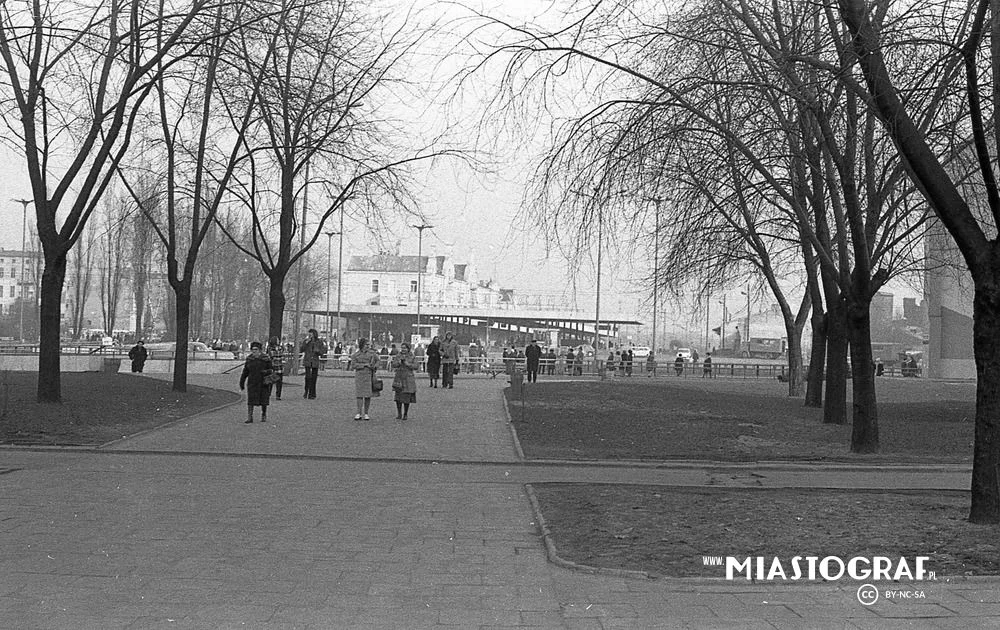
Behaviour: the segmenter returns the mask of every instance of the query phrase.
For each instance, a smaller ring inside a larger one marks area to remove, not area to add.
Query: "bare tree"
[[[99,277],[98,292],[101,303],[103,326],[106,335],[113,335],[117,320],[119,305],[124,289],[126,253],[125,246],[129,239],[128,230],[130,214],[126,199],[115,199],[104,206],[102,231],[99,236],[101,262],[98,266]]]
[[[995,3],[985,0],[968,3],[920,3],[903,19],[896,18],[896,32],[880,31],[881,15],[859,0],[839,0],[837,16],[830,8],[830,27],[835,33],[845,25],[849,30],[852,55],[848,61],[861,73],[869,103],[908,164],[910,175],[958,246],[972,277],[975,292],[973,304],[974,350],[977,373],[977,391],[970,520],[979,523],[1000,523],[1000,320],[1000,191],[995,170],[1000,96],[1000,83],[997,78],[1000,44],[995,27],[1000,19]],[[947,74],[940,82],[942,99],[954,106],[933,119],[936,125],[922,125],[923,110],[910,101],[918,92],[903,71],[889,63],[891,45],[903,54],[939,54],[942,64],[961,67],[965,74]],[[939,140],[941,127],[971,138],[978,164],[977,178],[965,184],[948,169],[946,148],[952,148],[955,139]]]
[[[206,0],[194,0],[183,8],[157,3],[111,1],[89,4],[63,0],[23,2],[0,5],[0,54],[4,76],[0,90],[0,106],[12,141],[25,156],[44,262],[40,292],[41,297],[38,401],[60,402],[60,328],[62,296],[68,253],[79,238],[111,179],[116,166],[126,154],[140,107],[155,85],[156,74],[199,47],[198,42],[187,37],[191,26],[210,3]]]
[[[402,140],[415,137],[413,133],[404,133],[379,114],[380,103],[393,91],[410,89],[403,77],[403,67],[421,40],[407,22],[390,32],[385,18],[362,13],[354,4],[341,0],[319,3],[308,0],[285,0],[275,15],[259,21],[255,28],[241,30],[242,72],[231,75],[229,86],[247,85],[247,77],[265,76],[258,104],[259,116],[246,141],[251,168],[238,174],[231,187],[252,219],[251,239],[241,240],[226,232],[234,244],[247,256],[258,263],[269,281],[269,336],[282,337],[287,275],[323,234],[327,220],[353,200],[350,210],[374,228],[385,225],[387,207],[402,211],[411,206],[407,165],[448,153],[409,146]],[[308,186],[313,185],[314,203],[306,209]],[[270,50],[258,44],[262,38],[276,41]]]
[[[85,235],[81,239],[79,245],[72,250],[70,257],[71,276],[69,280],[71,289],[70,304],[70,327],[72,331],[72,338],[75,342],[80,339],[82,329],[86,303],[90,293],[94,262],[93,258],[96,236],[96,223],[91,222],[87,227]]]

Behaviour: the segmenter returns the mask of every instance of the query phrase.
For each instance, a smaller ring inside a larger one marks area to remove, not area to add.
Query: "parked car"
[[[644,346],[633,346],[631,348],[634,358],[642,358],[644,359],[648,357],[651,351],[650,347]]]
[[[692,362],[693,360],[692,350],[689,348],[678,348],[675,357],[676,359],[676,355],[680,355],[684,362]]]

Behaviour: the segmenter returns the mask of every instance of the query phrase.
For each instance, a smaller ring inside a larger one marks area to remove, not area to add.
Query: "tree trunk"
[[[973,304],[974,314],[974,351],[977,373],[977,385],[975,431],[971,495],[970,522],[983,524],[1000,523],[1000,284],[993,282],[977,282]],[[994,274],[993,278],[1000,278],[1000,274]]]
[[[41,302],[39,318],[40,327],[39,334],[39,348],[37,394],[37,401],[43,403],[61,403],[60,352],[61,317],[62,297],[67,262],[65,254],[61,254],[52,259],[46,258],[41,280],[40,297]]]
[[[874,366],[872,358],[870,326],[870,301],[866,300],[862,303],[854,303],[849,306],[847,319],[850,342],[853,410],[852,425],[851,452],[864,454],[877,453],[879,449],[879,441],[876,396],[874,378]]]
[[[826,319],[826,345],[827,349],[825,377],[826,396],[823,423],[847,424],[847,366],[848,342],[846,320],[846,310],[840,297],[835,301],[829,301]]]
[[[275,269],[270,276],[269,297],[269,315],[268,338],[275,337],[282,340],[283,315],[286,304],[286,298],[283,290],[283,286],[287,272]]]
[[[146,307],[145,300],[145,279],[144,274],[137,273],[135,277],[134,296],[136,312],[135,319],[135,341],[143,339],[143,323],[144,311]]]
[[[177,283],[174,287],[175,299],[176,327],[173,381],[173,391],[186,392],[187,378],[188,348],[188,340],[190,329],[191,281],[187,280]]]
[[[788,361],[789,373],[788,390],[789,396],[802,396],[804,386],[803,379],[803,367],[801,343],[801,330],[799,330],[797,335],[788,337]]]
[[[823,406],[823,386],[824,378],[823,371],[826,359],[826,314],[822,312],[817,313],[815,303],[812,321],[812,343],[810,355],[808,378],[804,406],[818,408]]]

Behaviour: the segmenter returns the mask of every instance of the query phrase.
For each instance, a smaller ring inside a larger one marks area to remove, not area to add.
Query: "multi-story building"
[[[37,252],[14,250],[7,250],[0,247],[0,315],[11,315],[16,306],[18,298],[23,296],[26,301],[33,300],[36,292],[37,264]]]

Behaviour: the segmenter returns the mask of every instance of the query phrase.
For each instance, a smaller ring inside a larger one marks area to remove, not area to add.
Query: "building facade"
[[[973,349],[973,301],[974,291],[972,279],[965,264],[952,239],[935,219],[936,224],[929,232],[925,246],[925,255],[927,267],[925,278],[925,297],[929,327],[928,355],[926,359],[928,376],[936,378],[976,379],[976,370]]]
[[[35,252],[15,250],[8,250],[0,248],[0,315],[6,316],[14,314],[14,310],[18,308],[18,299],[23,296],[27,303],[35,300],[38,263]]]

